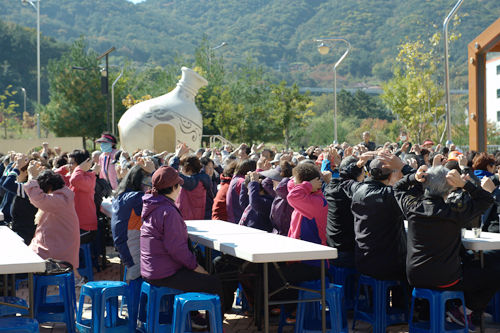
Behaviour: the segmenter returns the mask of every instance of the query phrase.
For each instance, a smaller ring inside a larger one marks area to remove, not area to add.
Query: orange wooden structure
[[[486,105],[486,54],[489,52],[500,52],[500,18],[489,27],[468,45],[469,92],[469,150],[486,151],[487,143],[487,128]]]

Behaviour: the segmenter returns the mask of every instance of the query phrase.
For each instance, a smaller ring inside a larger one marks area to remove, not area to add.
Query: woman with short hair
[[[204,173],[200,173],[202,166],[198,157],[194,154],[186,155],[190,149],[186,144],[180,144],[176,149],[176,154],[170,161],[170,166],[177,170],[180,168],[180,176],[183,180],[181,187],[180,193],[176,200],[176,204],[179,208],[185,220],[203,220],[205,216],[205,210],[207,191],[210,191],[212,187],[210,176]]]
[[[175,202],[179,195],[184,181],[173,167],[161,166],[154,174],[152,178],[152,188],[143,196],[142,223],[140,240],[141,260],[141,273],[143,278],[152,285],[169,287],[187,292],[205,292],[219,295],[223,313],[224,307],[222,285],[218,278],[210,275],[197,263],[195,254],[190,250],[187,228],[180,211]]]
[[[64,181],[60,175],[50,170],[43,171],[40,162],[31,161],[28,168],[28,182],[24,185],[24,191],[27,193],[31,203],[39,209],[34,220],[37,226],[34,236],[30,244],[30,249],[44,259],[51,258],[68,262],[73,266],[75,278],[75,284],[79,286],[83,285],[84,281],[77,271],[79,264],[80,237],[78,217],[76,213],[74,200],[75,194],[66,186]]]

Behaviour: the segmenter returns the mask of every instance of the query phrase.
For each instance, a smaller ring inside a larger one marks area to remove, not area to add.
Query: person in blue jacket
[[[3,223],[7,225],[11,222],[12,218],[11,213],[11,205],[14,198],[15,194],[4,189],[6,191],[3,197],[2,201],[0,205],[0,211],[4,214],[4,218]],[[3,184],[6,179],[12,168],[14,163],[13,159],[16,156],[14,152],[12,152],[4,159],[4,163],[0,165],[0,174],[2,175],[0,179],[0,184]],[[10,162],[6,165],[7,161]]]
[[[122,262],[127,268],[126,280],[135,280],[141,277],[140,258],[140,229],[142,225],[141,216],[143,204],[142,199],[146,191],[151,188],[151,174],[156,170],[153,161],[148,157],[138,159],[138,164],[131,168],[124,179],[120,183],[115,194],[112,204],[112,211],[111,226],[114,244],[119,253]]]
[[[3,181],[2,186],[6,191],[14,196],[11,206],[12,226],[11,225],[12,230],[22,237],[26,245],[29,245],[35,233],[36,228],[35,221],[35,217],[38,210],[30,201],[28,196],[24,190],[23,184],[27,181],[28,177],[27,169],[29,164],[30,159],[25,155],[19,154],[14,157],[14,162],[11,169]]]

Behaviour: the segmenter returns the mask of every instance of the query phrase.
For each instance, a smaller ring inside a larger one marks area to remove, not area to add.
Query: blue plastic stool
[[[327,317],[327,332],[336,333],[349,333],[343,286],[329,284],[325,290],[326,294],[326,303],[328,304]],[[321,303],[319,302],[309,303],[298,303],[297,310],[296,325],[295,332],[321,332]],[[299,290],[299,300],[312,299],[321,297],[321,295],[315,292]],[[321,291],[320,283],[308,283],[301,286],[311,289]]]
[[[141,276],[139,278],[132,280],[128,283],[130,291],[130,302],[127,300],[122,300],[120,308],[120,313],[122,313],[123,306],[127,304],[128,314],[129,312],[129,317],[134,319],[134,327],[136,326],[137,322],[138,309],[139,305],[139,301],[141,290],[141,286],[144,281]],[[126,278],[127,274],[127,266],[124,270],[123,282],[127,282]]]
[[[330,265],[328,271],[333,277],[333,281],[330,283],[343,286],[346,305],[347,310],[355,309],[356,297],[356,290],[357,280],[360,275],[359,271],[355,268],[347,268]]]
[[[15,287],[16,292],[18,289],[19,291],[19,287],[22,282],[28,282],[28,279],[20,279],[16,278]]]
[[[495,294],[485,311],[485,312],[490,314],[491,315],[492,315],[493,322],[499,323],[500,321],[500,292],[496,293],[498,294]]]
[[[250,307],[245,295],[242,287],[240,283],[238,286],[238,288],[236,291],[236,297],[235,304],[237,305],[241,305],[242,309],[242,311],[245,311],[249,309]]]
[[[81,244],[80,247],[80,261],[78,271],[81,276],[85,276],[89,282],[94,280],[92,262],[90,243],[85,243],[87,244]],[[83,256],[82,254],[83,251]]]
[[[455,323],[446,321],[446,309],[445,305],[447,300],[460,299],[464,305],[465,304],[464,299],[463,292],[459,291],[442,291],[427,289],[415,288],[412,293],[412,306],[410,314],[409,331],[412,332],[443,332],[464,333],[468,333],[467,322],[465,323],[465,327]],[[413,323],[414,302],[416,298],[428,299],[430,306],[430,321],[424,322],[417,322]]]
[[[0,317],[9,316],[19,314],[24,315],[28,315],[29,313],[28,309],[23,309],[11,306],[5,305],[0,305]],[[16,297],[0,297],[0,302],[16,305],[21,306],[28,307],[26,300]]]
[[[127,284],[123,282],[111,281],[96,281],[94,282],[89,282],[83,286],[80,293],[79,306],[77,317],[76,326],[80,333],[100,333],[111,332],[115,333],[122,332],[134,332],[135,328],[134,319],[130,317],[127,319],[119,317],[118,296],[130,300],[129,288]],[[85,296],[91,297],[92,303],[92,319],[82,319]]]
[[[405,303],[408,304],[408,297],[404,282],[397,280],[378,280],[362,274],[358,281],[358,289],[355,310],[353,320],[353,330],[355,325],[356,320],[361,320],[371,324],[373,328],[373,333],[381,333],[385,332],[387,326],[396,323],[407,323],[409,319],[407,305],[404,310],[389,306],[388,290],[393,287],[402,287],[404,292]],[[369,301],[368,285],[372,287],[373,291],[372,306],[370,307],[369,303],[362,307],[359,299],[361,288],[364,285],[365,297]]]
[[[142,284],[139,302],[138,315],[138,327],[144,332],[150,333],[171,332],[173,320],[173,308],[175,295],[181,294],[185,293],[183,291],[171,288],[154,286],[145,281]]]
[[[39,333],[39,325],[37,321],[33,319],[24,318],[16,317],[10,317],[8,318],[0,318],[0,332],[9,333]]]
[[[178,333],[191,332],[191,330],[187,329],[190,325],[190,311],[196,311],[203,310],[207,311],[211,330],[210,332],[217,333],[223,333],[222,319],[222,315],[220,299],[218,295],[207,294],[203,293],[186,293],[184,294],[176,295],[174,301],[174,317],[172,327],[172,333]]]
[[[74,277],[73,271],[69,273],[50,276],[40,275],[34,275],[34,316],[39,323],[56,322],[61,322],[66,324],[69,333],[76,332],[75,318],[76,308],[76,299]],[[47,295],[47,290],[48,286],[59,286],[59,295]]]

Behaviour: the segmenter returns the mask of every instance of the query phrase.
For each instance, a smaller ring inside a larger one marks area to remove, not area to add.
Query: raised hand
[[[309,181],[309,182],[312,186],[312,190],[311,192],[313,193],[321,189],[322,183],[321,179],[320,178],[316,178],[314,179]]]
[[[86,172],[89,171],[92,165],[92,162],[90,158],[88,158],[78,166],[82,169],[82,171]]]
[[[460,173],[456,170],[450,170],[446,176],[446,177],[448,184],[454,187],[458,187],[461,188],[465,185],[465,180],[461,178],[461,177]]]
[[[433,167],[442,166],[445,164],[446,164],[446,160],[442,154],[438,154],[434,157],[432,165]]]
[[[426,175],[427,177],[427,172],[428,168],[426,165],[422,165],[419,169],[418,167],[417,173],[415,175],[415,179],[419,182],[424,182],[425,180]]]
[[[155,167],[154,163],[151,158],[152,157],[146,156],[148,157],[142,157],[138,159],[138,163],[145,172],[149,174],[153,173],[155,171]]]

